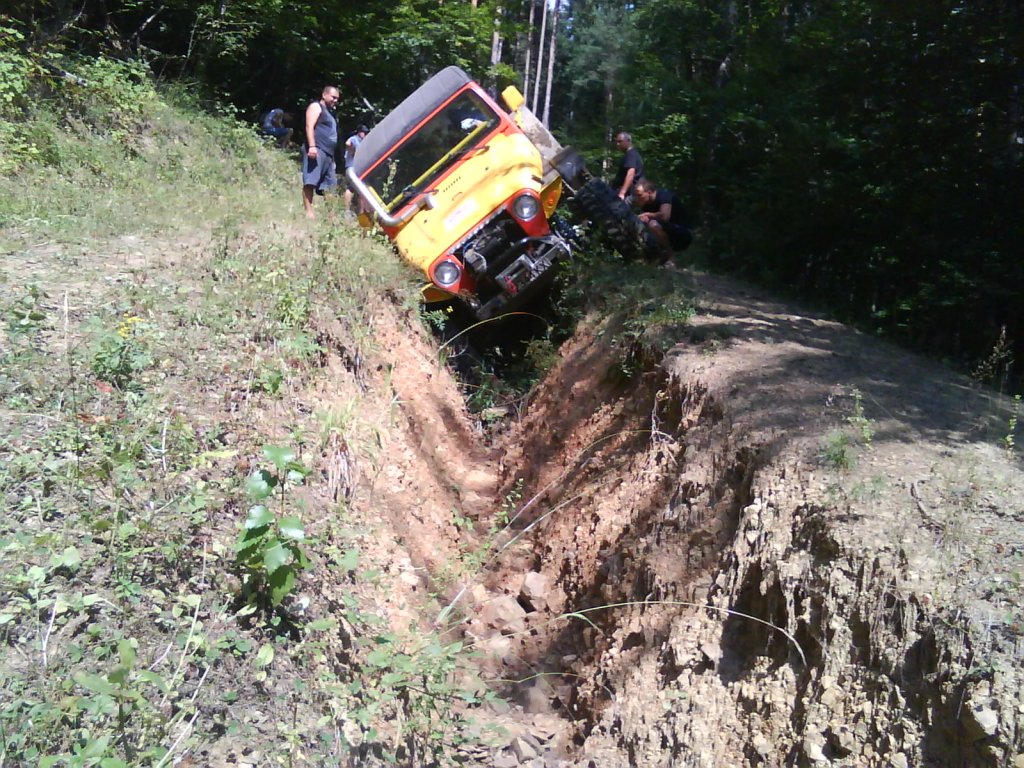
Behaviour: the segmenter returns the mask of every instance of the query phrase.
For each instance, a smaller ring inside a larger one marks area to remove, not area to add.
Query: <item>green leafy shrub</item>
[[[77,79],[66,79],[61,81],[64,94],[63,113],[84,124],[88,129],[108,133],[116,140],[136,137],[131,135],[143,120],[147,110],[156,103],[157,99],[145,65],[139,62],[98,58],[78,63],[75,67]]]
[[[17,30],[0,24],[0,116],[11,118],[18,114],[28,106],[31,80],[35,68],[31,59],[19,52],[18,48],[24,40],[24,36]]]
[[[822,441],[818,455],[819,462],[824,466],[843,472],[849,471],[856,465],[859,450],[870,449],[874,434],[874,420],[866,417],[863,402],[863,395],[859,389],[853,387],[849,393],[852,400],[851,412],[843,418],[846,426],[832,431]]]
[[[852,437],[845,431],[837,430],[830,433],[823,442],[819,451],[819,460],[824,466],[841,471],[849,471],[856,464],[856,458]]]
[[[846,417],[846,421],[856,432],[860,443],[866,447],[870,447],[874,434],[874,420],[866,418],[863,405],[863,394],[855,387],[851,393],[853,400],[853,410],[851,414]]]
[[[24,164],[38,159],[41,154],[38,138],[17,121],[27,110],[30,103],[33,79],[38,77],[40,70],[31,59],[20,52],[19,48],[25,37],[17,30],[0,24],[0,173],[8,173],[16,170]]]
[[[253,391],[262,392],[272,396],[277,396],[280,392],[285,376],[285,372],[282,368],[272,365],[266,365],[260,369],[256,376],[252,386]]]
[[[137,387],[136,375],[151,364],[151,358],[137,335],[141,318],[125,315],[115,332],[102,334],[94,347],[91,363],[91,370],[98,379],[114,386],[123,391]]]
[[[309,470],[296,457],[292,449],[276,446],[264,446],[262,455],[274,465],[276,472],[260,469],[250,476],[246,484],[246,492],[256,504],[250,508],[236,547],[236,564],[242,573],[244,596],[248,604],[255,607],[277,608],[294,589],[298,572],[309,566],[309,561],[301,545],[305,539],[305,533],[301,520],[295,516],[278,516],[263,503],[278,494],[280,506],[283,512],[287,487],[302,483]]]
[[[537,376],[541,377],[553,368],[559,358],[558,347],[548,338],[539,338],[528,341],[525,356],[532,366]]]
[[[457,698],[470,705],[493,699],[481,686],[473,687],[459,684],[459,675],[466,681],[473,676],[466,663],[469,655],[460,641],[448,643],[431,634],[421,638],[406,638],[386,632],[374,637],[375,647],[366,654],[361,676],[367,682],[350,711],[352,719],[369,740],[381,739],[375,727],[383,720],[392,720],[394,711],[400,711],[405,728],[403,749],[408,756],[422,756],[425,764],[437,764],[461,745],[474,740],[469,733],[470,719],[452,709],[452,701]]]
[[[47,296],[37,284],[31,284],[25,289],[25,293],[8,307],[5,312],[8,332],[12,337],[19,337],[31,334],[41,329],[44,325],[47,317],[41,302]]]

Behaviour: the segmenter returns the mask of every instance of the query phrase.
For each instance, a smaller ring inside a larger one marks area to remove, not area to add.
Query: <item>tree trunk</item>
[[[529,93],[531,57],[532,51],[533,29],[536,5],[534,0],[530,0],[530,7],[528,25],[523,84],[524,97]]]
[[[538,44],[537,68],[534,85],[532,103],[530,108],[536,114],[539,101],[540,84],[543,72],[543,59],[547,17],[547,9],[548,5],[547,0],[542,0],[542,18],[540,36]]]
[[[503,14],[503,9],[500,5],[495,8],[494,28],[492,39],[492,45],[490,62],[493,71],[496,69],[501,60],[503,45],[503,40],[501,34],[501,18]]]
[[[545,127],[549,127],[549,117],[552,92],[553,73],[555,60],[557,35],[561,0],[555,0],[548,58],[547,78],[544,104],[542,122]]]
[[[612,113],[614,105],[614,92],[610,85],[606,89],[605,97],[606,99],[605,106],[606,110],[605,115],[605,132],[606,136],[605,145],[606,149],[603,155],[602,164],[602,176],[608,178],[611,165],[610,155],[607,148],[611,146],[612,139],[614,135],[612,123]]]

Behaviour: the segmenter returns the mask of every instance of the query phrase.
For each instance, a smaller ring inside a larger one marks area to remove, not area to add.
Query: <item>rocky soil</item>
[[[383,484],[377,483],[409,561],[404,582],[412,591],[442,588],[448,617],[458,616],[462,633],[484,651],[483,670],[507,695],[493,713],[511,735],[496,751],[472,759],[486,765],[669,766],[1024,766],[1024,597],[1024,482],[1020,454],[1005,450],[1011,403],[924,359],[721,278],[692,274],[699,313],[666,356],[628,379],[616,372],[614,318],[584,324],[515,422],[490,439],[465,414],[456,384],[423,340],[385,317],[377,328],[398,413]],[[460,546],[489,539],[493,553],[480,573],[443,584],[434,581]],[[511,514],[511,530],[495,536],[495,516]],[[452,511],[472,525],[454,526]]]

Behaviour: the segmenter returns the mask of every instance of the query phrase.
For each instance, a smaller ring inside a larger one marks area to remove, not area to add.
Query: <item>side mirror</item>
[[[525,103],[525,99],[522,93],[514,86],[510,85],[502,91],[501,95],[510,112],[515,112]]]

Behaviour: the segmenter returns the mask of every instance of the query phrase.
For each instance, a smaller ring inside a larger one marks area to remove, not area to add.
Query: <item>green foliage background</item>
[[[633,131],[654,181],[673,187],[688,201],[709,263],[816,302],[879,334],[902,340],[959,364],[972,365],[992,350],[1003,328],[1017,352],[1024,338],[1024,259],[1020,258],[1022,193],[1024,14],[1009,0],[809,1],[739,4],[731,0],[562,0],[551,112],[554,131],[586,152],[595,170],[614,166],[608,139],[619,127]],[[454,62],[495,88],[522,77],[528,41],[537,44],[541,13],[536,5],[531,35],[529,1],[367,0],[360,4],[271,0],[99,3],[14,1],[0,27],[0,108],[7,118],[33,111],[41,94],[26,87],[33,73],[56,79],[62,69],[98,88],[104,80],[81,57],[89,56],[198,89],[211,109],[251,119],[273,105],[299,111],[325,81],[342,84],[342,127],[379,118],[428,75]],[[0,132],[8,157],[52,156],[54,149],[5,119]],[[110,116],[113,131],[146,106],[123,94],[124,114]],[[500,61],[491,62],[493,33],[503,37]]]

